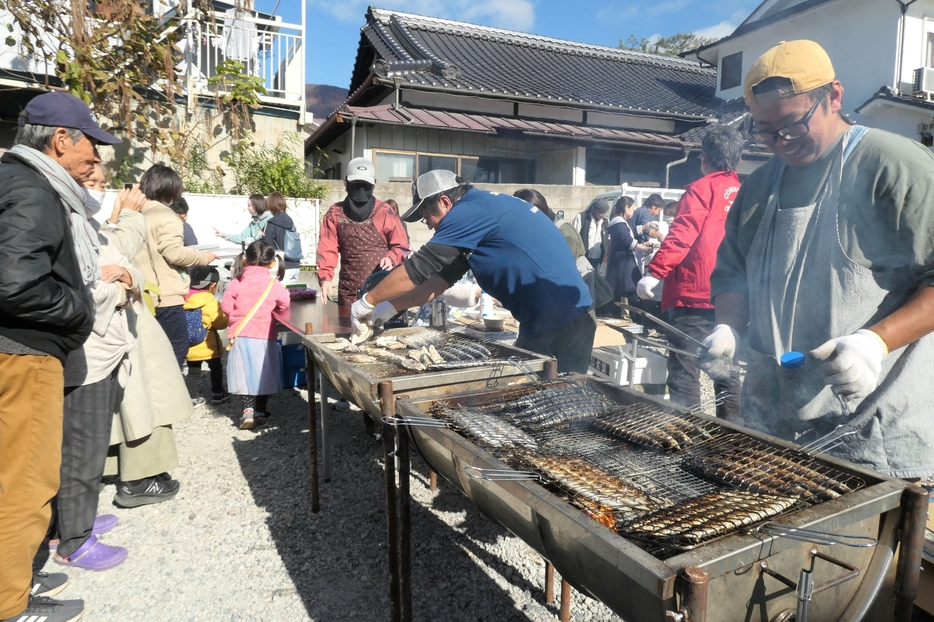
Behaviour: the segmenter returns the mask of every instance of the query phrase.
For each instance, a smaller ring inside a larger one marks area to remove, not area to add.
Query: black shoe
[[[273,413],[267,410],[268,411],[257,413],[254,422],[254,427],[260,427],[266,425],[272,417]]]
[[[212,396],[211,400],[213,404],[220,404],[226,402],[230,395],[227,391],[222,391],[220,392],[212,392]]]
[[[31,596],[40,596],[51,597],[63,591],[68,582],[68,578],[67,574],[61,573],[55,573],[37,572],[33,574],[33,587],[31,591]]]
[[[84,609],[84,602],[80,600],[57,601],[46,597],[29,596],[28,605],[22,613],[15,615],[0,622],[23,622],[32,621],[53,622],[75,622],[82,617]]]
[[[158,475],[131,483],[121,481],[117,486],[117,492],[114,498],[114,503],[118,506],[124,508],[132,508],[147,504],[153,504],[171,500],[178,493],[180,486],[179,482],[175,480],[166,472]]]

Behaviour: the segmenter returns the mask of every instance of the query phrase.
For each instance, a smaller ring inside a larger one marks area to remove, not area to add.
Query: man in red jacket
[[[703,140],[701,159],[702,178],[687,185],[680,201],[677,214],[664,241],[637,286],[637,294],[644,299],[651,299],[655,288],[663,278],[662,310],[668,312],[671,324],[698,340],[705,338],[715,327],[715,311],[710,299],[710,276],[715,266],[717,250],[723,237],[726,217],[740,186],[735,170],[741,158],[743,139],[739,131],[722,125],[713,129]],[[699,371],[694,357],[670,352],[668,360],[668,387],[671,400],[687,407],[700,402]],[[732,421],[739,421],[741,385],[738,376],[728,380],[715,382],[716,393],[727,392],[732,395],[717,406],[717,416]],[[674,335],[669,335],[670,344],[680,349],[694,351],[694,344]]]

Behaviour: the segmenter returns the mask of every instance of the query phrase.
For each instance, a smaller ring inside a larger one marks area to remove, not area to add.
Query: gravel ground
[[[311,514],[308,488],[307,393],[288,389],[269,402],[274,415],[268,426],[257,431],[239,431],[233,423],[240,410],[234,399],[223,405],[200,407],[193,418],[176,426],[181,466],[171,474],[183,484],[177,497],[170,502],[126,510],[111,505],[115,489],[111,483],[102,490],[99,513],[116,513],[121,523],[101,541],[129,548],[129,557],[120,567],[100,573],[66,568],[72,582],[59,598],[84,598],[87,621],[277,621],[387,620],[389,615],[384,483],[381,442],[365,434],[360,410],[332,414],[332,482],[322,485],[320,514]],[[477,621],[555,621],[558,606],[544,604],[544,562],[530,547],[479,513],[463,495],[442,479],[437,492],[429,491],[427,465],[413,453],[412,472],[413,611],[415,620]],[[606,606],[573,592],[572,620],[620,620]],[[51,573],[63,569],[41,552],[36,565]]]

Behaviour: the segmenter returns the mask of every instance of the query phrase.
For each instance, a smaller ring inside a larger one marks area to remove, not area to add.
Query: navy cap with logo
[[[102,144],[112,145],[122,143],[120,139],[104,131],[99,125],[88,107],[82,100],[75,96],[64,92],[48,92],[33,98],[26,106],[19,118],[19,126],[26,124],[55,127],[61,127],[80,130],[87,136]]]

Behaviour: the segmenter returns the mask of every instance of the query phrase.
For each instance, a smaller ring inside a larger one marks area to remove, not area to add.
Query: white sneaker
[[[252,429],[254,425],[254,411],[252,408],[244,409],[243,414],[240,421],[239,429],[244,430]]]

